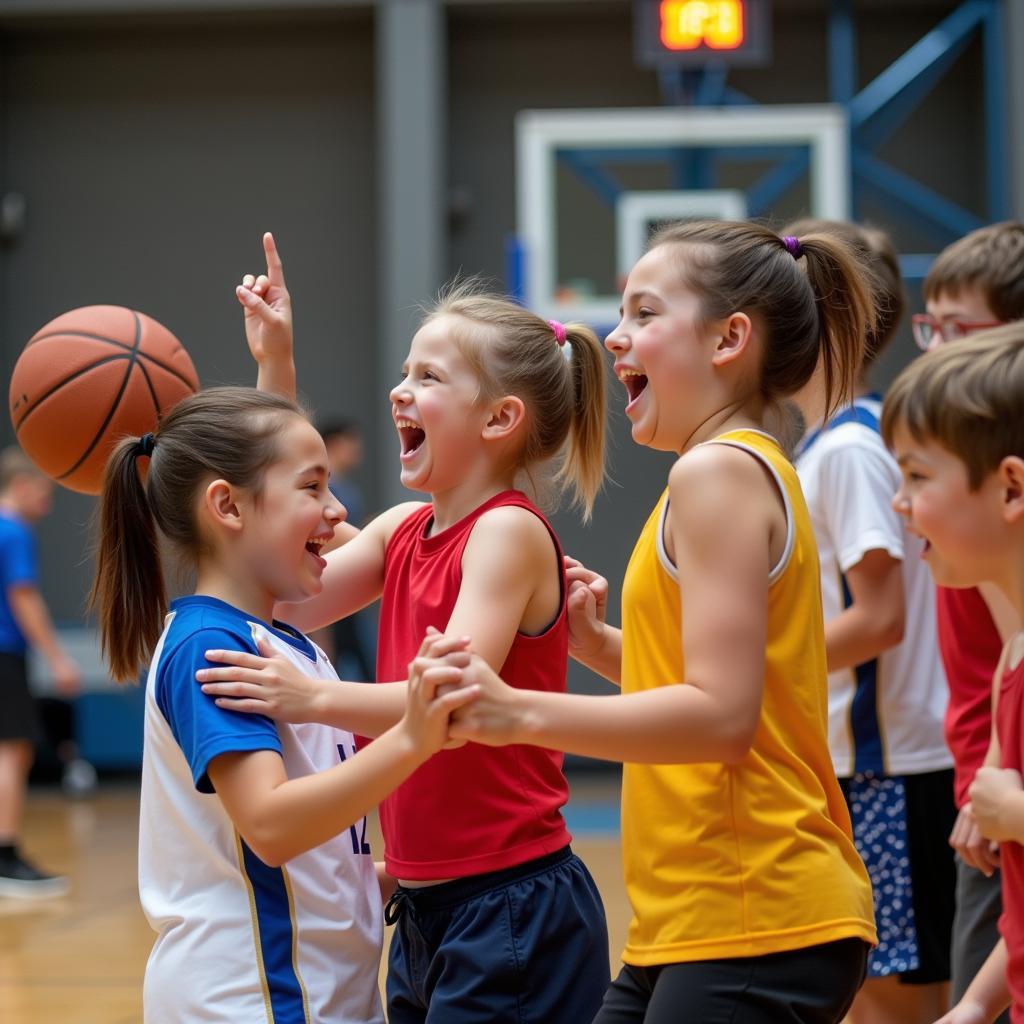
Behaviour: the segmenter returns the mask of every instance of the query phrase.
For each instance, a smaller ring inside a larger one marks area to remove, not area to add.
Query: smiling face
[[[414,336],[400,382],[391,392],[392,413],[401,445],[401,483],[409,489],[434,494],[452,489],[466,473],[466,466],[481,453],[481,433],[488,419],[489,410],[481,395],[481,383],[471,364],[462,353],[454,337],[456,317],[443,315],[428,321]]]
[[[935,441],[918,441],[901,425],[897,425],[892,434],[893,450],[901,469],[903,480],[893,500],[893,507],[904,519],[910,532],[920,536],[925,542],[923,555],[937,584],[953,587],[974,586],[981,582],[998,578],[1005,565],[1007,548],[1002,503],[1003,485],[997,472],[990,473],[973,492],[970,488],[967,468],[962,460]]]
[[[258,495],[244,493],[238,500],[244,511],[240,558],[245,565],[252,566],[256,584],[277,601],[296,601],[320,593],[325,562],[320,553],[321,548],[333,537],[336,525],[344,519],[346,512],[327,488],[328,472],[326,448],[318,432],[301,416],[290,417],[278,436],[278,450],[282,455],[266,469]]]
[[[626,281],[620,322],[604,342],[615,357],[615,373],[629,394],[625,412],[632,425],[632,438],[639,444],[660,450],[680,451],[706,417],[707,396],[713,379],[712,356],[717,338],[709,325],[702,323],[699,297],[682,283],[678,262],[682,255],[675,246],[662,245],[648,252],[634,267]]]

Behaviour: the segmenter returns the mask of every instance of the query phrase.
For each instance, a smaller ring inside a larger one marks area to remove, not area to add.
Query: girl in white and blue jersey
[[[381,895],[365,832],[365,813],[447,740],[449,712],[472,694],[465,689],[434,699],[435,686],[451,679],[451,670],[439,663],[414,665],[404,718],[375,743],[357,755],[351,734],[315,723],[286,725],[221,709],[195,683],[210,650],[271,648],[313,678],[337,678],[325,656],[307,637],[272,618],[275,602],[300,600],[319,592],[325,563],[319,552],[345,514],[327,488],[328,470],[324,442],[293,402],[246,388],[218,388],[188,398],[166,415],[156,434],[122,440],[111,456],[104,481],[97,572],[91,600],[99,612],[102,642],[115,679],[132,679],[148,659],[139,856],[140,897],[157,937],[145,972],[144,1017],[147,1024],[383,1022],[377,982],[381,942]],[[196,593],[166,605],[157,541],[161,533],[196,569]],[[136,462],[141,456],[149,463],[144,485]]]

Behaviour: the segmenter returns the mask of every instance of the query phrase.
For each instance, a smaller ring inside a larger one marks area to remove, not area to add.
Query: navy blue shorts
[[[507,869],[422,888],[398,888],[386,907],[385,920],[396,927],[390,949],[386,988],[389,1024],[546,1024],[591,1021],[597,1013],[610,980],[607,929],[602,903],[594,882],[583,864],[567,846],[562,851]]]

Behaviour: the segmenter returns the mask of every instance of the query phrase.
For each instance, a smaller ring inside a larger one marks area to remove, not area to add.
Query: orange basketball
[[[9,396],[11,417],[19,445],[40,469],[62,485],[79,492],[97,494],[101,490],[104,465],[115,442],[124,436],[154,431],[160,418],[181,399],[196,392],[200,384],[190,357],[172,333],[149,316],[120,306],[96,305],[71,310],[48,323],[29,340],[12,373]]]

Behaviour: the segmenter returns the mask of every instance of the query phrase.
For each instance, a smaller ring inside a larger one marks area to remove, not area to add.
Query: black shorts
[[[957,814],[953,794],[953,770],[948,769],[918,774],[886,777],[901,785],[905,796],[899,826],[904,827],[908,879],[913,915],[907,922],[905,939],[913,948],[917,962],[916,968],[892,972],[905,984],[930,984],[950,980],[950,949],[955,908],[956,874],[955,854],[947,842]],[[859,819],[852,805],[855,841],[874,883],[878,882],[872,848],[877,850],[881,841],[876,826]],[[876,889],[874,894],[880,941],[883,937],[887,896]],[[840,783],[849,804],[852,779],[841,779]],[[869,963],[869,977],[883,972],[873,971]]]
[[[0,742],[20,740],[34,742],[37,737],[37,723],[35,703],[28,686],[26,657],[22,654],[0,651]]]
[[[735,958],[643,967],[625,965],[605,995],[604,1003],[593,1024],[837,1024],[844,1018],[864,978],[869,947],[862,939],[850,938],[802,949],[748,958]]]

